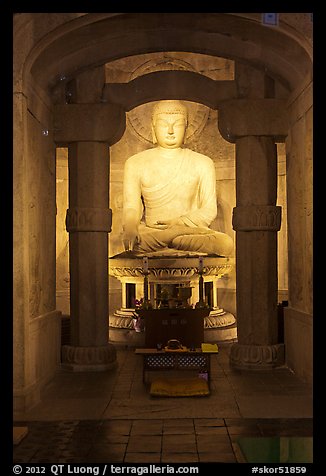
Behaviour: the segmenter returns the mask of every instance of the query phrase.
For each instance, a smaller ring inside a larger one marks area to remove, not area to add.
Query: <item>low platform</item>
[[[165,288],[173,292],[173,288],[187,287],[191,290],[187,305],[194,309],[200,298],[199,280],[200,274],[203,278],[204,298],[212,311],[204,316],[204,341],[213,342],[235,341],[237,337],[237,331],[236,320],[234,315],[218,306],[218,280],[227,275],[234,269],[234,259],[200,253],[196,253],[173,250],[166,250],[162,252],[147,253],[146,269],[144,269],[144,255],[138,255],[131,251],[121,253],[109,258],[109,274],[121,281],[122,291],[122,305],[120,309],[116,309],[109,317],[109,330],[110,342],[128,346],[145,346],[145,335],[144,330],[135,319],[135,307],[131,306],[130,295],[130,290],[133,286],[134,299],[139,301],[143,299],[145,291],[144,285],[145,271],[148,282],[148,298],[154,310],[159,304],[159,291]],[[200,259],[202,263],[201,274],[199,271]]]
[[[123,328],[113,327],[109,326],[109,339],[111,343],[120,346],[133,348],[136,347],[145,347],[145,332],[136,332],[134,328]],[[228,325],[221,327],[204,328],[204,341],[213,343],[234,342],[237,340],[237,326],[235,321],[234,324]],[[228,313],[231,317],[235,320],[232,314]]]

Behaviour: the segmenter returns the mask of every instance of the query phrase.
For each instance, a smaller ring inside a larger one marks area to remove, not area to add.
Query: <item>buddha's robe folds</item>
[[[132,156],[126,161],[124,173],[124,222],[127,215],[132,215],[140,224],[139,228],[140,242],[134,247],[135,251],[156,251],[166,248],[188,251],[197,251],[225,255],[229,254],[231,250],[230,244],[231,238],[224,234],[212,230],[208,227],[217,215],[215,169],[213,161],[208,157],[190,150],[181,148],[169,150],[158,147]],[[163,223],[178,219],[178,224],[168,226]],[[228,243],[222,244],[223,240]]]

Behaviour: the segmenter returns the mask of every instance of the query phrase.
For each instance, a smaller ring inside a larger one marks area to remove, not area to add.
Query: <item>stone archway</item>
[[[148,13],[126,14],[95,13],[84,15],[51,32],[47,36],[30,55],[26,64],[26,71],[34,77],[41,88],[46,90],[53,87],[60,80],[69,80],[80,71],[108,62],[112,59],[148,52],[161,51],[190,51],[209,54],[232,59],[249,64],[279,80],[289,90],[293,90],[302,83],[311,72],[311,54],[306,38],[295,31],[287,21],[280,21],[279,29],[267,28],[262,24],[260,14],[245,14],[203,13],[198,15],[179,13]]]
[[[18,278],[22,266],[28,275],[28,255],[29,243],[26,231],[30,225],[24,217],[29,201],[23,174],[19,172],[32,160],[31,145],[27,139],[32,121],[28,116],[30,110],[39,123],[40,135],[35,138],[37,145],[41,144],[42,130],[50,147],[54,147],[53,136],[55,132],[51,117],[53,104],[64,104],[72,98],[65,95],[72,83],[82,72],[104,64],[112,59],[152,51],[184,51],[203,52],[236,60],[242,69],[238,85],[238,97],[245,99],[261,99],[262,90],[268,95],[262,99],[273,99],[273,88],[276,97],[287,98],[286,106],[289,120],[287,145],[289,161],[290,208],[289,231],[293,245],[290,251],[290,305],[288,315],[288,336],[293,330],[304,341],[308,328],[311,335],[311,292],[300,295],[299,290],[311,283],[311,265],[305,266],[304,273],[299,274],[299,264],[303,259],[306,264],[311,256],[311,247],[302,245],[311,237],[311,201],[309,183],[311,173],[300,150],[306,150],[307,157],[311,159],[311,150],[305,146],[300,148],[305,135],[311,133],[311,45],[304,34],[292,25],[285,13],[277,29],[267,28],[261,24],[260,14],[202,14],[195,17],[191,14],[168,13],[164,14],[37,14],[37,19],[31,14],[26,14],[27,18],[18,18],[14,46],[16,53],[14,73],[15,109],[17,129],[15,138],[21,143],[15,150],[16,204],[15,241],[21,243],[21,251],[17,255],[17,263],[14,292],[18,295],[15,313],[15,334],[19,348],[24,348],[23,359],[21,352],[15,366],[17,395],[26,402],[31,400],[25,393],[37,396],[40,388],[52,373],[59,354],[53,351],[53,362],[44,372],[41,377],[25,371],[23,360],[28,360],[31,369],[37,364],[35,349],[40,347],[41,335],[35,338],[36,345],[31,349],[29,329],[30,316],[28,308],[21,298],[21,288],[28,297],[29,288],[35,288],[32,275],[29,280]],[[297,178],[301,173],[307,173],[305,189],[298,202],[293,195]],[[97,87],[76,101],[86,104],[98,102],[102,93]],[[292,367],[304,368],[301,357],[292,345],[290,358]],[[237,128],[236,123],[232,124],[231,139],[244,141],[245,133]],[[45,260],[49,270],[54,267],[52,255]],[[299,226],[301,239],[297,242],[292,238]],[[296,213],[308,202],[305,214]],[[305,357],[311,362],[310,344]],[[311,376],[311,371],[305,367],[304,373]],[[265,81],[265,74],[275,82]],[[42,156],[41,150],[37,149],[33,152]],[[252,67],[257,73],[250,77]],[[51,157],[47,148],[44,155]],[[43,343],[52,338],[50,333]],[[49,311],[53,309],[50,298]],[[227,136],[231,127],[225,129]],[[43,285],[47,278],[42,277]]]

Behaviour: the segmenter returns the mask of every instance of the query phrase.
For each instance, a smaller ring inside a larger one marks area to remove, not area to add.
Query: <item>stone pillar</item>
[[[281,100],[265,99],[239,99],[224,103],[219,113],[219,127],[226,139],[236,143],[236,206],[233,212],[233,227],[236,231],[236,278],[238,342],[231,347],[230,362],[233,367],[241,369],[267,369],[282,364],[284,360],[284,345],[277,342],[277,233],[281,224],[281,207],[276,207],[277,189],[277,166],[276,139],[286,136],[287,124],[284,105]]]
[[[127,306],[127,294],[126,289],[127,283],[123,281],[122,281],[121,285],[122,289],[122,308],[126,308]]]
[[[155,308],[156,303],[155,298],[156,300],[156,288],[154,283],[150,283],[150,301],[153,308]]]
[[[276,145],[271,137],[251,137],[239,138],[236,142],[236,171],[237,183],[236,187],[237,205],[233,212],[233,227],[236,231],[236,271],[238,343],[233,345],[231,352],[231,365],[242,368],[258,368],[278,365],[283,362],[283,346],[277,343],[277,232],[280,228],[281,220],[281,207],[276,207],[277,179],[277,166]]]
[[[124,115],[118,107],[106,104],[87,102],[99,100],[93,93],[100,90],[104,83],[103,68],[98,68],[77,78],[72,88],[74,104],[56,106],[55,114],[56,142],[68,144],[69,188],[69,207],[66,218],[66,224],[69,235],[70,275],[71,345],[62,346],[62,364],[64,368],[76,371],[104,371],[116,365],[116,352],[114,346],[108,342],[108,234],[111,230],[111,211],[109,207],[109,146],[122,135]]]
[[[215,278],[213,280],[213,306],[214,308],[218,308],[218,280],[219,279]]]
[[[111,229],[111,215],[108,206],[108,186],[109,182],[108,161],[108,144],[95,142],[74,143],[69,145],[68,163],[69,167],[69,207],[67,211],[66,224],[69,235],[70,279],[71,346],[63,346],[63,358],[64,364],[98,367],[99,369],[109,367],[115,359],[114,350],[108,343],[108,233]]]
[[[137,300],[144,298],[144,285],[142,277],[141,279],[141,283],[140,281],[135,284],[136,288],[136,290],[135,295]]]

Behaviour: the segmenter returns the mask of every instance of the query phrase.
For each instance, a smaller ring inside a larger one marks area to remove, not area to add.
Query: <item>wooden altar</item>
[[[185,347],[199,347],[204,340],[204,318],[210,314],[210,308],[199,308],[195,309],[189,308],[175,308],[169,309],[138,309],[137,314],[145,320],[145,347],[152,348],[156,348],[157,344],[161,344],[165,346],[169,339],[178,339]]]

